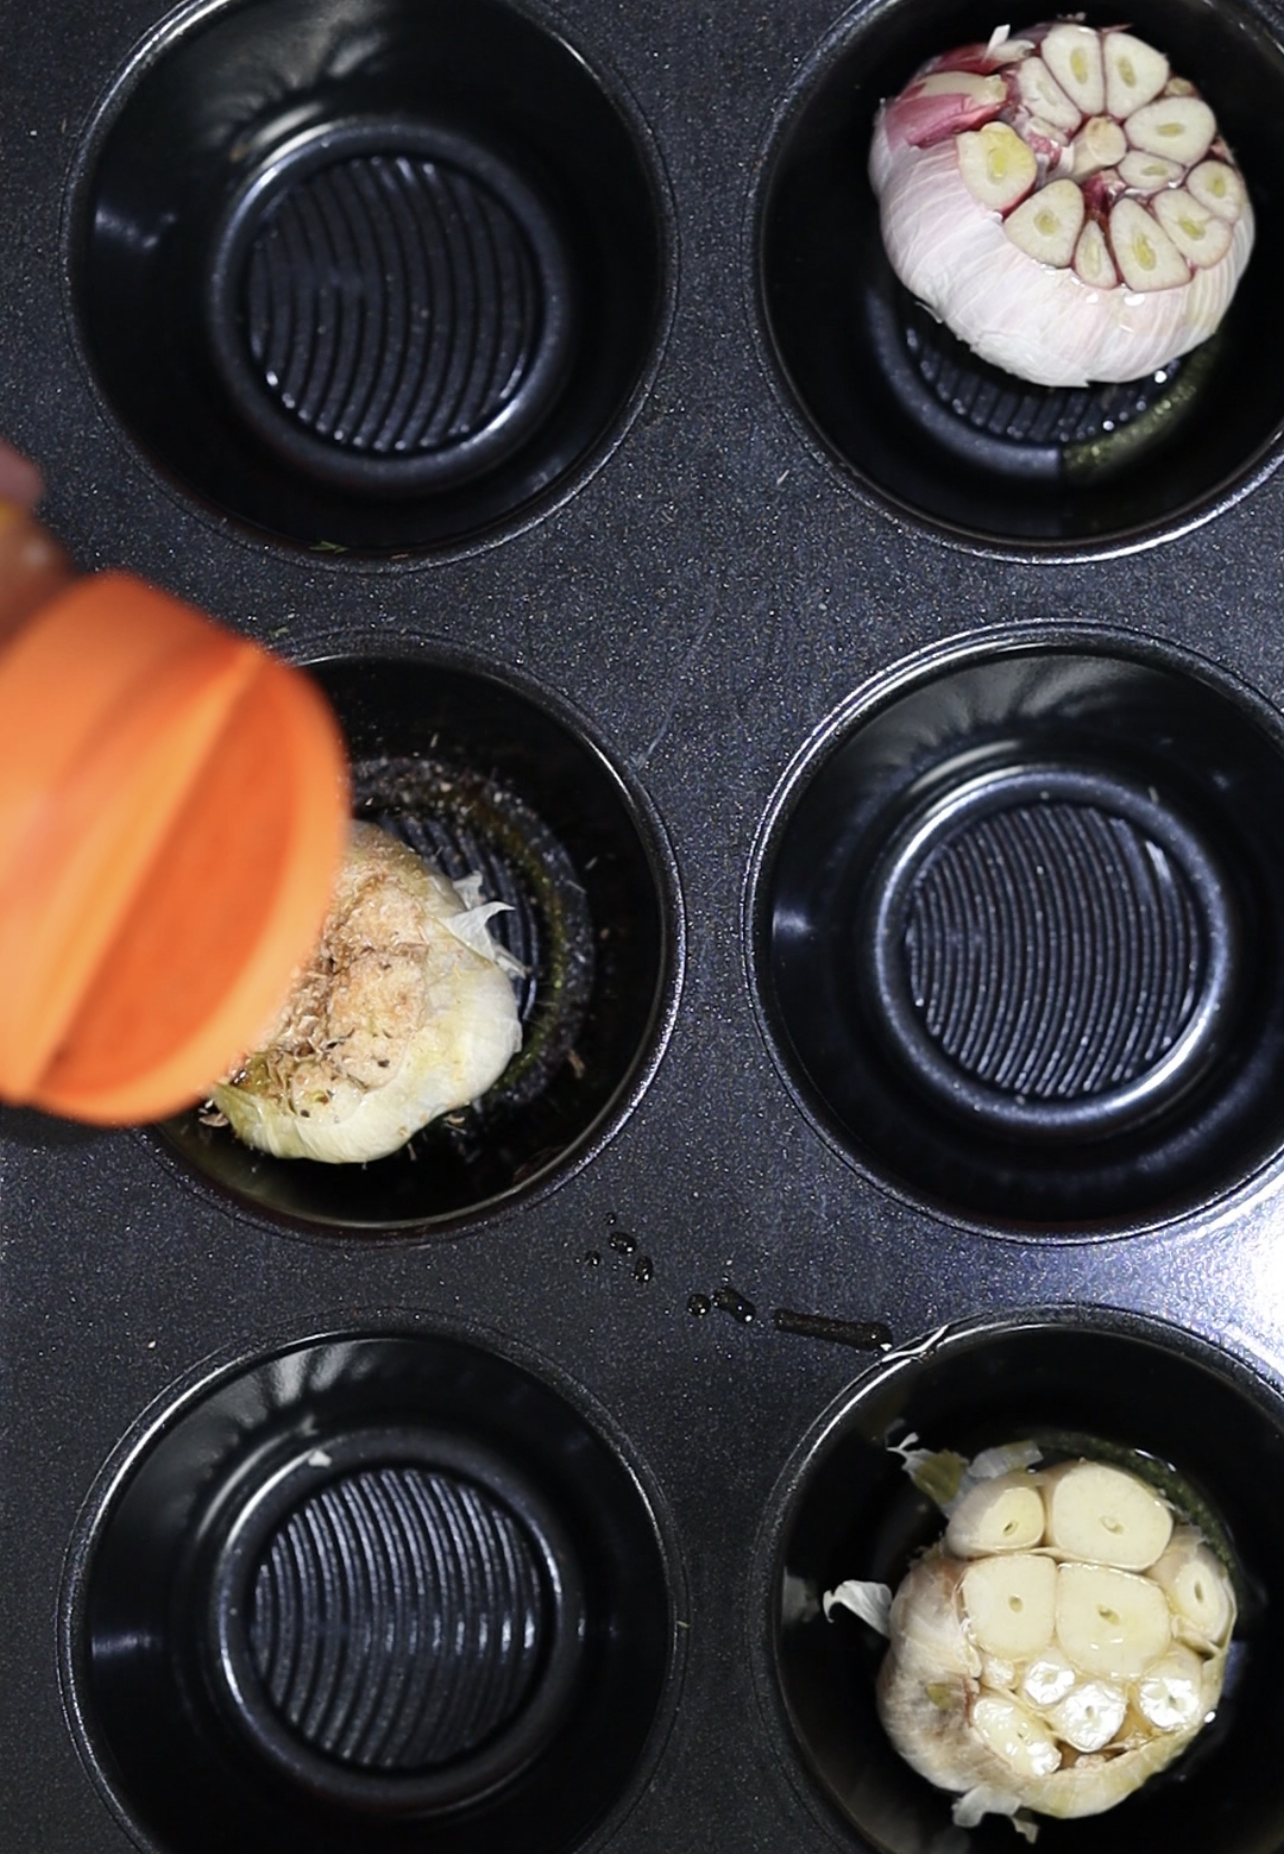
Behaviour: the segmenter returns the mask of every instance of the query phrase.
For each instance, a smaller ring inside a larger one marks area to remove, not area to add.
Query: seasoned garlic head
[[[412,851],[373,825],[356,823],[319,943],[263,1043],[212,1091],[214,1106],[246,1143],[277,1156],[337,1162],[371,1160],[394,1152],[434,1118],[472,1102],[494,1083],[522,1042],[514,989],[485,923],[501,904],[480,904],[477,879],[456,885],[432,870]]]
[[[1228,307],[1253,248],[1254,220],[1245,184],[1211,109],[1192,83],[1172,73],[1166,55],[1122,27],[1095,28],[1065,20],[1032,28],[1014,39],[1001,27],[987,43],[962,46],[931,61],[877,115],[869,162],[887,255],[900,281],[981,358],[1028,382],[1056,387],[1135,380],[1153,373],[1211,336]]]
[[[1139,1476],[1110,1464],[1080,1459],[1046,1469],[1024,1468],[972,1481],[950,1502],[946,1535],[913,1565],[880,1619],[868,1585],[843,1585],[827,1597],[885,1628],[890,1644],[877,1679],[879,1715],[894,1747],[916,1771],[940,1788],[959,1793],[953,1819],[971,1827],[987,1813],[1082,1817],[1109,1809],[1174,1760],[1215,1714],[1236,1614],[1230,1574],[1204,1537]]]

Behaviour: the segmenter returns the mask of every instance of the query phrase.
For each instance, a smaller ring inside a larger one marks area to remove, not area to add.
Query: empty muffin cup
[[[352,0],[320,17],[302,0],[184,11],[120,78],[80,159],[71,218],[69,269],[76,324],[90,370],[123,426],[165,472],[214,507],[290,543],[377,553],[464,546],[531,518],[568,492],[609,450],[637,399],[657,350],[667,306],[666,214],[644,134],[627,107],[556,34],[501,3],[378,6]]]
[[[448,1229],[565,1175],[604,1145],[650,1079],[671,1020],[681,962],[682,932],[673,862],[660,825],[641,793],[625,782],[578,719],[541,694],[464,660],[338,658],[312,666],[340,718],[351,756],[357,816],[380,825],[451,882],[480,876],[483,897],[504,907],[487,926],[510,960],[523,1046],[480,1100],[434,1120],[399,1151],[364,1164],[278,1158],[254,1149],[201,1107],[163,1124],[158,1149],[242,1205],[290,1224],[371,1232]]]
[[[124,1454],[75,1554],[67,1604],[66,1663],[77,1723],[93,1770],[131,1831],[164,1854],[201,1854],[230,1846],[359,1854],[414,1845],[492,1854],[573,1849],[635,1791],[672,1678],[672,1567],[648,1498],[615,1446],[559,1391],[523,1366],[465,1338],[386,1333],[318,1339],[236,1366],[182,1400]]]
[[[1284,862],[1268,821],[1284,794],[1284,742],[1274,713],[1188,657],[1102,636],[1037,641],[1028,633],[923,660],[859,698],[827,724],[787,777],[755,851],[750,929],[762,1026],[798,1101],[839,1149],[898,1191],[942,1211],[1004,1231],[1127,1230],[1210,1204],[1268,1164],[1284,1143],[1284,977],[1276,954],[1284,927]]]
[[[1237,1854],[1276,1844],[1284,1830],[1284,1799],[1260,1755],[1281,1722],[1281,1696],[1273,1673],[1283,1627],[1276,1599],[1284,1529],[1275,1492],[1284,1463],[1284,1416],[1277,1393],[1214,1345],[1167,1324],[1105,1308],[1041,1309],[960,1324],[876,1368],[839,1397],[799,1446],[779,1482],[756,1559],[754,1665],[768,1728],[800,1793],[841,1841],[884,1854],[1002,1854],[1018,1843],[1010,1821],[989,1813],[968,1830],[951,1823],[953,1794],[928,1783],[894,1751],[875,1709],[875,1680],[888,1644],[877,1630],[837,1607],[826,1621],[821,1598],[849,1578],[897,1586],[916,1557],[945,1528],[942,1512],[911,1480],[899,1448],[911,1442],[972,1457],[988,1447],[1032,1439],[1048,1460],[1083,1457],[1128,1464],[1199,1529],[1231,1569],[1237,1613],[1224,1686],[1216,1712],[1178,1759],[1111,1809],[1067,1821],[1036,1815],[1040,1847],[1119,1854],[1138,1846],[1211,1847]]]
[[[902,0],[888,7],[852,7],[820,46],[777,114],[754,217],[759,307],[767,354],[784,402],[843,474],[884,506],[968,543],[1020,554],[1116,552],[1179,533],[1235,501],[1279,463],[1284,391],[1272,359],[1280,278],[1278,176],[1284,169],[1284,63],[1274,33],[1252,5],[1153,0],[1128,14],[1129,30],[1169,55],[1173,72],[1199,85],[1246,180],[1257,227],[1256,243],[1230,309],[1212,339],[1138,380],[1070,387],[1035,386],[978,356],[913,298],[889,265],[867,168],[876,114],[928,60],[968,43],[984,45],[998,28],[1056,19],[1056,8],[1015,20],[966,0]],[[1119,25],[1108,9],[1090,7],[1074,17],[1096,27]]]

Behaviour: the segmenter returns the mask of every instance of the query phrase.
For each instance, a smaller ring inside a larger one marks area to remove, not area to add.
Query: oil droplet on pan
[[[614,1252],[624,1255],[631,1255],[635,1253],[638,1247],[637,1239],[630,1233],[623,1231],[618,1231],[609,1238],[610,1247]]]
[[[687,1303],[687,1307],[690,1314],[696,1317],[706,1316],[711,1310],[713,1304],[711,1298],[706,1294],[699,1292],[695,1292],[690,1295]]]
[[[751,1323],[755,1317],[756,1307],[728,1283],[718,1289],[713,1298],[713,1304],[743,1325]]]

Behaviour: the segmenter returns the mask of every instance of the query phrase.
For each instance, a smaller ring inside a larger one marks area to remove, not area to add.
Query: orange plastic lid
[[[312,679],[180,602],[122,573],[81,579],[40,610],[0,656],[0,1098],[86,1121],[116,1125],[154,1120],[198,1100],[263,1035],[320,931],[343,851],[350,813],[346,753],[336,720]]]

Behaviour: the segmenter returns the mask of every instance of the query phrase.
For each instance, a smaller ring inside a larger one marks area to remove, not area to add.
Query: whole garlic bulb
[[[1017,1469],[975,1482],[950,1507],[946,1535],[914,1563],[886,1607],[874,1595],[887,1587],[845,1583],[824,1598],[827,1615],[836,1602],[886,1630],[890,1643],[878,1676],[878,1712],[893,1746],[916,1771],[938,1787],[959,1793],[952,1813],[959,1826],[973,1826],[987,1813],[1082,1817],[1108,1810],[1179,1756],[1212,1717],[1219,1701],[1236,1613],[1231,1577],[1196,1527],[1177,1521],[1172,1509],[1143,1479],[1113,1465],[1080,1459],[1045,1470]]]
[[[900,281],[981,358],[1028,382],[1057,388],[1146,377],[1207,339],[1219,326],[1253,250],[1254,220],[1247,189],[1210,108],[1190,82],[1171,74],[1167,56],[1121,27],[1103,30],[1061,20],[1012,37],[1001,27],[986,45],[966,45],[930,61],[877,116],[869,160],[886,252]]]
[[[521,1026],[507,962],[488,934],[486,922],[504,904],[479,902],[477,878],[457,885],[431,870],[414,852],[371,824],[356,823],[319,943],[277,1019],[257,1048],[212,1090],[213,1105],[245,1142],[279,1157],[341,1162],[372,1160],[395,1151],[431,1120],[474,1101],[496,1081],[521,1044]]]

